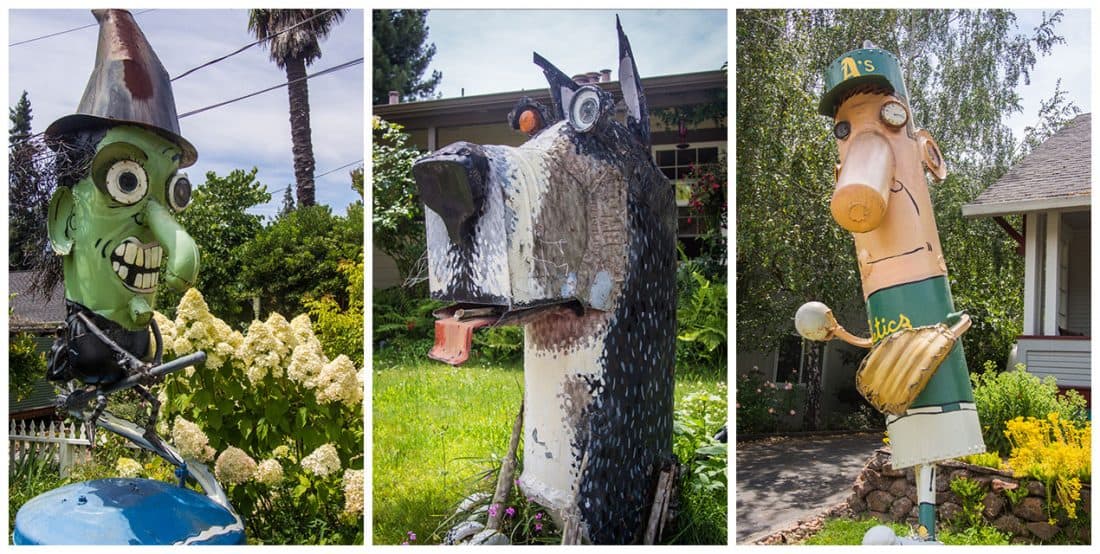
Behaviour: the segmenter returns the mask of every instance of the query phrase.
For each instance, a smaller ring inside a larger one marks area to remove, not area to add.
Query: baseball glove
[[[856,376],[857,390],[880,412],[897,416],[903,415],[925,386],[948,355],[959,337],[969,328],[971,322],[968,315],[953,316],[948,320],[958,318],[958,322],[949,328],[945,323],[899,330],[884,338],[874,345],[858,370]]]

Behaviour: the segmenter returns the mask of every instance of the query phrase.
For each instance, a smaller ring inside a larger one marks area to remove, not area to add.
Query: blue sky
[[[429,39],[438,49],[426,74],[437,69],[444,74],[438,91],[446,98],[473,95],[519,90],[545,89],[547,85],[540,69],[532,63],[532,52],[536,51],[569,75],[611,68],[613,80],[618,80],[618,54],[615,15],[619,15],[634,52],[639,72],[644,77],[715,70],[728,60],[727,12],[723,10],[457,10],[435,9],[428,14]]]
[[[1083,112],[1091,112],[1091,74],[1093,63],[1091,56],[1091,18],[1088,10],[1065,10],[1062,20],[1056,27],[1057,33],[1065,38],[1066,43],[1055,46],[1049,56],[1040,58],[1031,73],[1031,85],[1025,85],[1021,82],[1018,92],[1022,97],[1023,112],[1010,117],[1007,122],[1017,141],[1022,140],[1024,128],[1037,122],[1037,114],[1041,102],[1052,96],[1058,79],[1062,79],[1061,87]],[[1031,34],[1042,18],[1043,10],[1016,10],[1018,31]]]
[[[286,88],[280,89],[180,120],[181,132],[198,149],[199,162],[187,170],[194,183],[202,182],[208,170],[223,175],[234,169],[259,168],[258,179],[273,195],[272,201],[254,211],[269,216],[278,212],[286,185],[294,183]],[[9,48],[9,107],[26,89],[33,107],[33,131],[40,132],[54,120],[75,110],[94,63],[98,27],[93,27]],[[133,10],[135,18],[170,75],[174,76],[254,40],[247,28],[247,10]],[[312,137],[316,161],[316,175],[364,158],[364,64],[309,79]],[[269,60],[267,51],[258,46],[197,72],[172,83],[179,114],[243,95],[286,81],[285,73]],[[96,22],[89,10],[12,10],[9,14],[9,43]],[[321,45],[322,55],[307,72],[311,73],[364,56],[364,11],[352,10]],[[317,179],[316,200],[341,214],[359,196],[350,188],[349,167]]]

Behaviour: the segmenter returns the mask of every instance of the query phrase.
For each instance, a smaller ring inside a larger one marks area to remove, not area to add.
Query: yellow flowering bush
[[[1076,519],[1076,506],[1080,498],[1081,482],[1091,480],[1091,421],[1079,426],[1072,421],[1061,418],[1056,412],[1052,412],[1044,419],[1018,417],[1006,423],[1005,435],[1012,447],[1011,454],[1005,463],[1019,477],[1031,477],[1045,483],[1048,493],[1048,503],[1056,501],[1066,512],[1069,518]]]
[[[212,315],[201,294],[193,288],[182,297],[174,321],[157,312],[155,316],[164,338],[166,360],[200,350],[207,353],[207,362],[190,371],[167,376],[159,397],[166,399],[161,414],[171,425],[172,441],[186,457],[201,461],[215,459],[214,472],[247,525],[273,525],[272,521],[324,521],[327,528],[345,537],[362,536],[362,520],[348,516],[341,507],[360,500],[346,498],[349,489],[341,478],[341,469],[361,470],[363,462],[363,373],[345,353],[328,358],[312,328],[310,316],[303,314],[289,320],[276,312],[263,321],[253,321],[243,334]]]

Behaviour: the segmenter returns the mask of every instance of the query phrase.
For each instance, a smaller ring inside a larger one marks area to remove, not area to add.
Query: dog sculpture
[[[425,205],[431,297],[459,303],[438,313],[436,358],[460,364],[468,351],[472,329],[487,325],[516,324],[525,326],[524,470],[518,481],[524,494],[548,508],[555,518],[579,520],[582,536],[593,543],[627,543],[639,540],[661,465],[671,460],[672,405],[676,320],[674,189],[652,161],[646,103],[627,37],[618,23],[620,73],[627,123],[615,121],[612,95],[595,85],[579,85],[536,53],[534,59],[549,80],[554,106],[551,111],[523,101],[512,114],[512,123],[534,135],[519,148],[455,142],[416,162],[413,172]]]
[[[835,221],[853,234],[872,338],[863,340],[846,332],[822,303],[806,303],[796,315],[796,327],[804,337],[818,341],[835,337],[871,350],[857,373],[857,389],[886,415],[894,469],[916,467],[920,522],[929,537],[934,539],[934,462],[980,452],[985,449],[959,336],[970,326],[969,317],[954,309],[925,174],[929,174],[938,182],[946,177],[947,169],[941,152],[929,132],[915,126],[899,62],[891,53],[868,45],[838,57],[826,71],[826,90],[819,107],[820,114],[834,118],[834,131],[840,158],[830,207]]]

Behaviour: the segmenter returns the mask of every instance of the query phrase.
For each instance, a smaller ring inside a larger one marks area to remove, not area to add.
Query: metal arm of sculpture
[[[801,306],[796,315],[796,328],[805,339],[826,340],[835,337],[871,350],[857,370],[857,388],[869,402],[886,415],[894,469],[916,467],[919,510],[919,540],[935,540],[934,462],[985,451],[961,342],[957,340],[970,326],[969,316],[954,309],[925,174],[940,182],[948,175],[944,159],[930,133],[915,126],[900,66],[893,54],[867,44],[836,59],[826,71],[826,91],[819,106],[820,113],[833,118],[839,156],[835,188],[830,205],[834,220],[853,234],[871,336],[865,339],[854,337],[840,326],[825,305],[815,301]],[[865,542],[878,536],[869,532]]]

